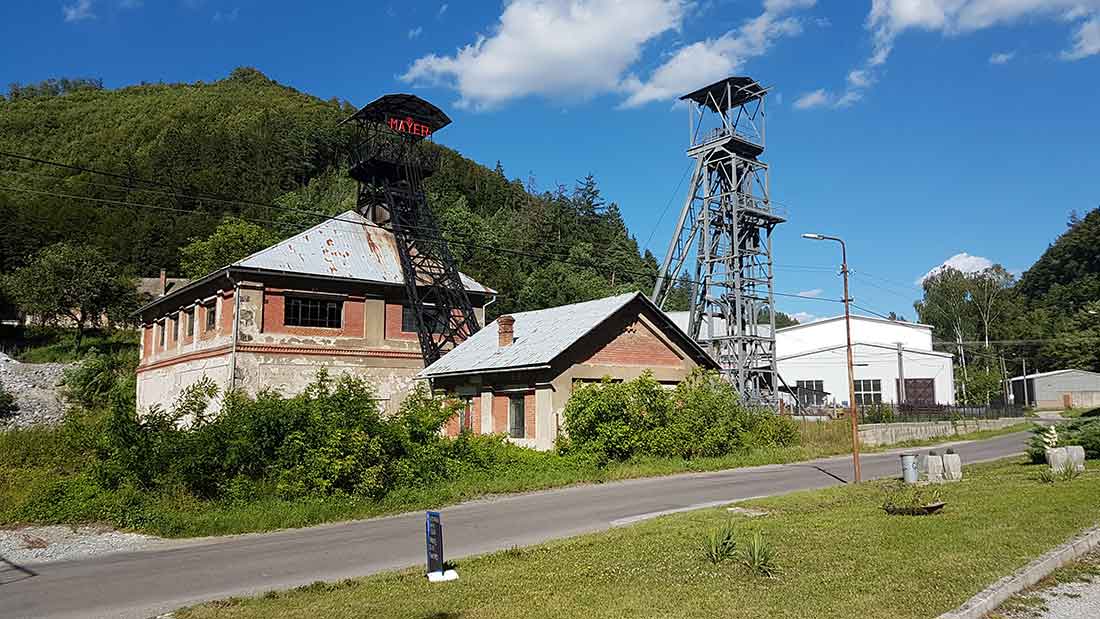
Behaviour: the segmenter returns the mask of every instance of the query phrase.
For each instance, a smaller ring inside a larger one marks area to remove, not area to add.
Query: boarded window
[[[343,302],[339,300],[329,300],[306,297],[287,297],[284,306],[284,326],[297,326],[331,328],[340,328],[342,323],[342,310]]]
[[[525,398],[521,395],[518,395],[509,397],[509,436],[512,438],[524,438],[526,434],[525,431],[526,412],[525,407]]]
[[[881,379],[860,379],[854,381],[855,387],[855,400],[857,405],[864,406],[882,403]]]
[[[935,384],[934,379],[907,378],[905,381],[905,403],[916,405],[935,405]]]

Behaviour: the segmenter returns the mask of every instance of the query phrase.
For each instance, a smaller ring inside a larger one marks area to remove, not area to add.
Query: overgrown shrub
[[[139,361],[137,352],[132,350],[117,351],[112,353],[103,353],[93,347],[79,365],[66,371],[64,378],[64,392],[67,399],[86,408],[104,407],[108,403],[109,395],[114,391],[134,391],[136,387],[135,370]]]
[[[939,487],[925,484],[910,484],[899,481],[895,481],[886,485],[884,495],[883,510],[889,512],[898,510],[903,511],[920,508],[942,501]]]
[[[6,390],[2,384],[0,384],[0,419],[2,419],[13,416],[17,411],[17,407],[14,396],[13,394]]]
[[[885,404],[872,404],[861,408],[861,423],[890,423],[895,421],[895,412],[892,406]]]
[[[745,545],[740,554],[742,564],[755,575],[768,578],[776,577],[780,570],[777,559],[778,554],[774,547],[767,541],[760,532],[755,532]]]
[[[798,428],[794,422],[771,411],[745,406],[732,386],[715,373],[697,370],[673,390],[666,389],[648,373],[632,381],[616,383],[609,380],[576,387],[564,410],[568,441],[558,442],[559,452],[577,451],[594,455],[598,461],[625,460],[635,456],[679,457],[686,458],[719,456],[759,447],[795,445],[799,440]]]
[[[398,414],[389,419],[382,416],[374,390],[362,380],[344,376],[332,381],[323,371],[301,394],[288,398],[267,390],[253,398],[238,392],[226,393],[217,416],[205,412],[219,393],[211,382],[200,382],[188,389],[170,410],[155,408],[139,417],[129,401],[115,400],[99,457],[98,478],[109,489],[128,484],[147,490],[181,488],[201,499],[249,496],[258,482],[271,481],[282,498],[339,494],[378,498],[395,488],[426,484],[448,478],[456,468],[449,457],[453,445],[438,432],[455,410],[453,405],[428,393],[422,385],[405,400]]]
[[[1100,418],[1094,417],[1076,419],[1059,425],[1055,427],[1045,427],[1036,425],[1032,430],[1032,434],[1027,451],[1032,463],[1045,463],[1045,450],[1050,447],[1062,447],[1072,445],[1079,445],[1084,448],[1087,459],[1100,459]]]

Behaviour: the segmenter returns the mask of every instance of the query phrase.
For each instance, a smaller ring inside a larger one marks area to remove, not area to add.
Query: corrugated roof
[[[402,285],[404,278],[394,236],[391,231],[377,226],[355,211],[349,210],[288,239],[229,265],[231,267],[268,270],[360,280]],[[491,294],[496,292],[464,274],[460,274],[467,290]]]
[[[418,376],[425,378],[457,373],[492,371],[513,368],[547,365],[573,344],[634,299],[640,297],[640,293],[628,293],[601,299],[539,310],[511,314],[515,320],[513,344],[505,347],[498,346],[497,320],[491,323],[422,371]]]
[[[1096,375],[1100,375],[1099,373],[1074,368],[1065,369],[1029,374],[1025,376],[1021,376],[1010,378],[1011,381],[1021,380],[1025,378],[1032,379],[1068,373],[1080,373]]]

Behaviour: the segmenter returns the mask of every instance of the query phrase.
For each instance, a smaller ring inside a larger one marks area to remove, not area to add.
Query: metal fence
[[[893,423],[972,420],[1024,417],[1026,413],[1022,407],[998,405],[984,406],[916,405],[878,404],[858,407],[859,423]]]

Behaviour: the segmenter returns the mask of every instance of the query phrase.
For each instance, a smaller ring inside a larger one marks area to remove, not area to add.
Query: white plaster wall
[[[932,334],[931,327],[852,316],[852,343],[865,343],[895,346],[900,341],[905,348],[917,350],[932,350]],[[776,344],[777,356],[783,357],[846,343],[846,331],[844,319],[828,320],[776,330]]]
[[[830,393],[829,399],[839,404],[848,402],[849,397],[846,352],[843,347],[777,361],[780,374],[790,387],[794,388],[799,380],[822,380],[825,391]],[[897,357],[896,351],[881,347],[856,344],[853,349],[855,379],[880,379],[882,384],[883,402],[897,402],[896,380],[898,376]],[[951,358],[925,354],[915,351],[904,351],[903,356],[905,378],[934,378],[937,404],[954,404],[954,388]]]
[[[208,358],[186,361],[160,368],[142,371],[137,376],[137,405],[139,411],[144,412],[156,403],[165,408],[170,408],[186,388],[198,382],[205,377],[213,380],[220,390],[224,391],[229,382],[229,355],[222,355]]]

